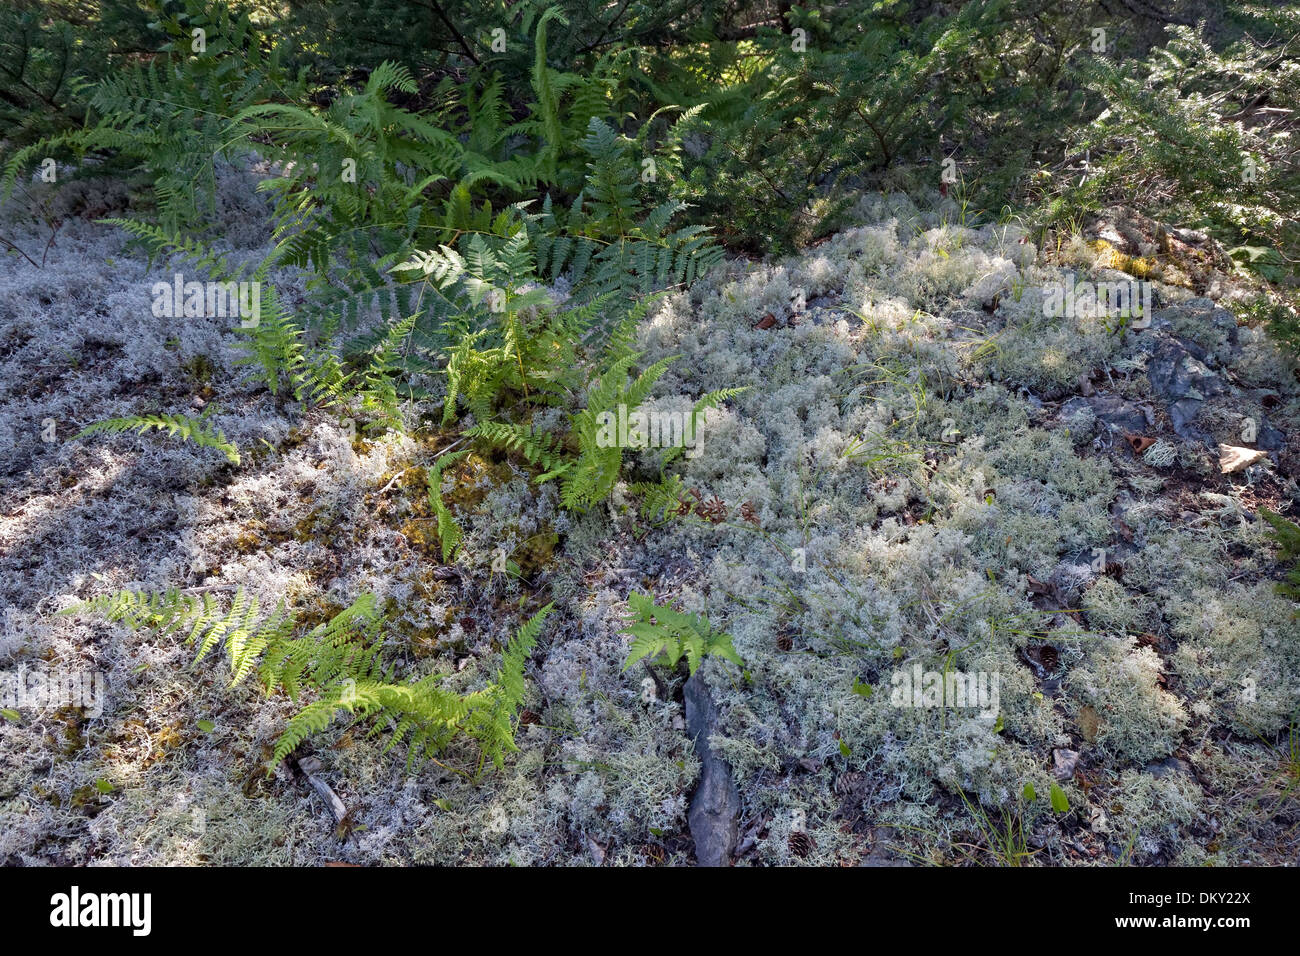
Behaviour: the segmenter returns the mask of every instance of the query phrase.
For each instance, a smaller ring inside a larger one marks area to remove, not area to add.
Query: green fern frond
[[[639,513],[642,519],[659,526],[669,521],[681,506],[687,495],[687,490],[680,475],[667,474],[657,482],[636,482],[629,485],[628,490],[631,495],[640,498]]]
[[[706,655],[717,655],[743,668],[743,661],[735,650],[730,636],[714,630],[705,616],[676,611],[670,607],[655,604],[653,596],[632,592],[627,601],[633,618],[623,631],[633,637],[624,671],[641,659],[659,660],[674,670],[682,658],[686,659],[689,673],[693,675]]]
[[[743,386],[716,390],[705,394],[694,404],[691,414],[691,426],[690,431],[692,435],[698,436],[703,423],[703,417],[709,409],[714,409],[723,403],[747,391],[751,386]],[[665,466],[685,453],[685,447],[668,448],[661,463]]]
[[[537,21],[534,42],[535,48],[532,75],[532,85],[537,98],[535,110],[543,130],[545,146],[542,152],[542,165],[549,178],[554,178],[559,156],[564,145],[564,134],[559,115],[559,99],[554,87],[555,73],[547,64],[547,33],[549,21],[555,20],[566,26],[568,22],[558,7],[553,6],[547,8]]]
[[[191,264],[197,269],[223,281],[234,278],[235,274],[226,257],[217,253],[201,242],[189,236],[183,236],[173,228],[120,218],[105,218],[98,222],[119,227],[147,250],[150,266],[158,257],[175,257]]]
[[[384,335],[375,351],[370,363],[362,376],[359,392],[363,410],[373,416],[372,429],[389,429],[400,430],[402,425],[396,379],[399,370],[398,359],[413,331],[417,316],[412,315],[391,327]]]
[[[530,464],[540,465],[546,473],[545,477],[553,477],[568,470],[568,463],[562,456],[557,442],[550,434],[536,431],[529,426],[497,422],[485,422],[468,430],[465,435],[482,439],[491,446],[508,449],[521,453]]]
[[[523,703],[525,694],[524,669],[547,618],[554,608],[553,603],[548,603],[517,629],[516,633],[503,652],[501,665],[498,671],[487,706],[474,712],[475,734],[485,755],[491,758],[498,768],[503,766],[505,753],[516,749],[513,738],[513,718]]]
[[[305,367],[304,331],[291,320],[282,306],[274,289],[269,287],[263,290],[258,323],[254,328],[244,330],[248,336],[244,344],[245,355],[236,362],[242,365],[257,365],[261,367],[262,381],[273,396],[278,396],[286,385],[292,385],[297,398],[301,398]]]
[[[210,405],[199,417],[166,414],[134,416],[108,419],[93,423],[80,431],[73,439],[78,439],[89,435],[106,433],[110,434],[131,431],[145,432],[152,430],[166,431],[169,436],[191,441],[200,446],[213,448],[222,452],[231,464],[238,465],[241,460],[237,447],[225,439],[224,433],[206,420],[215,408]]]
[[[444,563],[450,562],[454,556],[461,539],[461,533],[452,514],[442,499],[441,492],[442,474],[445,469],[468,454],[468,449],[443,455],[427,471],[426,479],[429,504],[436,516],[442,556]]]
[[[282,606],[260,622],[258,601],[239,590],[226,609],[208,592],[199,597],[173,590],[162,593],[131,591],[102,595],[64,610],[63,615],[92,612],[135,629],[149,629],[161,635],[180,634],[196,650],[195,665],[221,645],[229,658],[232,687],[255,671],[267,694],[282,692],[295,701],[308,690],[317,695],[289,720],[277,741],[269,771],[307,739],[326,730],[341,713],[371,722],[374,732],[388,735],[385,752],[401,744],[408,748],[408,768],[441,751],[460,733],[475,739],[483,756],[499,767],[514,746],[512,722],[525,696],[524,667],[553,605],[547,605],[521,626],[504,650],[496,678],[481,689],[462,695],[442,688],[440,673],[398,683],[383,658],[382,618],[374,594],[362,594],[353,604],[296,637],[297,619]]]

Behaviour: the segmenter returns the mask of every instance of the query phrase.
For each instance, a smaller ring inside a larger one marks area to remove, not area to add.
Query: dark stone
[[[740,806],[739,793],[728,765],[713,752],[708,741],[717,724],[717,710],[701,671],[697,671],[683,686],[687,727],[701,762],[701,777],[690,803],[688,821],[695,844],[697,865],[709,867],[729,866],[737,843],[737,818]]]
[[[1211,354],[1209,349],[1192,340],[1184,338],[1176,338],[1175,341],[1184,349],[1198,362],[1204,364],[1208,364],[1211,359]]]
[[[1088,403],[1098,419],[1114,429],[1139,434],[1145,431],[1150,424],[1146,413],[1136,404],[1111,394],[1100,393],[1088,398]]]
[[[1167,341],[1158,346],[1148,365],[1147,374],[1154,394],[1171,404],[1186,399],[1202,400],[1227,391],[1227,385],[1178,341]]]
[[[1185,337],[1174,339],[1172,344],[1180,346],[1199,362],[1207,364],[1229,361],[1240,352],[1238,325],[1235,316],[1229,310],[1216,306],[1211,299],[1197,298],[1154,312],[1150,332],[1173,334],[1179,320],[1184,320],[1183,330],[1188,322],[1214,334],[1203,344]]]
[[[1075,751],[1061,748],[1053,750],[1053,774],[1056,779],[1063,782],[1072,779],[1076,770],[1081,755]]]
[[[1239,331],[1236,319],[1232,312],[1223,308],[1215,308],[1211,315],[1211,322],[1220,332],[1224,343],[1235,351],[1239,346]]]
[[[1171,756],[1162,761],[1152,763],[1143,768],[1145,772],[1157,778],[1176,773],[1183,773],[1190,777],[1195,775],[1191,765],[1180,758]]]
[[[1184,439],[1208,441],[1204,433],[1192,426],[1204,402],[1191,399],[1183,399],[1172,404],[1169,409],[1170,417],[1175,433]]]
[[[1278,429],[1268,425],[1263,425],[1259,430],[1255,447],[1269,451],[1279,451],[1286,445],[1286,435]]]

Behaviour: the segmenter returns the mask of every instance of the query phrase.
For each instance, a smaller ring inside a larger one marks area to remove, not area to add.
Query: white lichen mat
[[[1082,241],[1045,258],[1015,225],[966,229],[899,196],[861,200],[855,227],[783,264],[732,263],[689,291],[666,298],[639,330],[645,363],[676,354],[650,409],[681,410],[710,389],[752,386],[707,417],[698,447],[673,465],[716,517],[647,522],[625,485],[607,507],[577,518],[561,511],[552,486],[532,484],[521,463],[472,457],[460,473],[478,484],[447,495],[465,533],[454,576],[416,534],[402,469],[427,460],[420,433],[355,443],[328,413],[277,404],[241,378],[239,335],[219,319],[154,317],[147,290],[170,272],[126,253],[120,233],[73,218],[64,224],[42,270],[8,256],[0,286],[0,668],[88,668],[105,676],[102,713],[28,712],[0,721],[0,862],[156,864],[477,863],[691,863],[687,810],[699,767],[683,725],[679,680],[661,695],[624,667],[626,595],[647,589],[729,632],[747,667],[704,663],[721,716],[713,740],[740,788],[740,862],[964,861],[981,828],[971,807],[1018,818],[1041,863],[1277,862],[1287,841],[1279,745],[1300,709],[1300,634],[1295,605],[1274,592],[1273,549],[1256,509],[1294,497],[1300,400],[1294,368],[1262,334],[1185,290],[1157,285],[1154,320],[1139,330],[1044,305],[1061,282],[1129,277],[1096,271]],[[179,642],[56,612],[104,591],[175,586],[328,612],[371,590],[388,610],[393,648],[414,674],[436,669],[469,681],[498,655],[524,589],[548,586],[559,610],[529,669],[529,712],[505,768],[468,781],[454,752],[408,776],[403,761],[341,724],[313,743],[323,776],[348,810],[340,829],[314,789],[264,765],[292,705],[200,665]],[[145,411],[190,412],[215,401],[223,433],[245,453],[237,469],[207,448],[131,435],[70,441],[90,421]],[[986,678],[974,707],[926,697],[936,672]],[[1267,457],[1232,475],[1220,471],[1218,443],[1266,449]],[[228,237],[234,254],[254,255],[264,227],[249,208]],[[657,450],[632,454],[627,481],[655,480]],[[523,567],[525,582],[492,570],[501,547]],[[15,223],[13,241],[39,248],[43,233]],[[1046,799],[1055,781],[1070,805],[1064,814]],[[293,303],[295,277],[278,276],[282,299]]]

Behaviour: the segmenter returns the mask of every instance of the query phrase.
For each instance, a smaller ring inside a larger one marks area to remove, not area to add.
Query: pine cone
[[[803,831],[796,831],[790,834],[788,845],[790,852],[801,858],[806,858],[815,850],[816,846],[815,842],[809,834]]]

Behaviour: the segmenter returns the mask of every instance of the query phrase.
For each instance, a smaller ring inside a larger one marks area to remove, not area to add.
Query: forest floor
[[[102,707],[6,708],[0,719],[0,862],[11,864],[689,864],[706,857],[743,864],[1237,864],[1297,862],[1300,632],[1259,507],[1295,514],[1300,497],[1300,388],[1294,360],[1230,311],[1234,283],[1154,237],[1104,231],[1041,251],[1017,225],[963,227],[951,206],[894,195],[863,196],[852,227],[784,262],[737,261],[655,307],[637,334],[646,363],[675,354],[652,407],[680,410],[711,389],[752,386],[707,417],[699,449],[672,466],[709,507],[658,525],[640,518],[627,488],[587,515],[570,515],[518,460],[473,452],[444,474],[465,542],[449,568],[429,527],[423,470],[448,443],[431,408],[409,407],[406,433],[359,439],[328,412],[274,400],[240,366],[242,334],[225,319],[155,317],[149,289],[175,271],[130,251],[120,230],[92,221],[118,211],[125,197],[95,185],[72,193],[55,241],[11,209],[2,233],[37,261],[7,255],[0,286],[0,665],[5,673],[79,670],[102,675]],[[294,706],[193,657],[183,642],[59,611],[106,591],[172,587],[229,600],[237,590],[323,618],[370,591],[385,607],[389,645],[413,673],[442,672],[465,688],[484,678],[534,595],[558,606],[531,661],[515,754],[474,781],[477,752],[461,744],[409,775],[402,756],[340,722],[268,777],[266,759]],[[683,705],[684,675],[627,669],[626,600],[636,590],[702,614],[732,637],[745,669],[708,658],[698,677],[714,707],[707,740],[737,798],[716,828],[690,827],[702,763]],[[243,460],[158,435],[72,438],[92,420],[150,412],[197,413],[207,407]],[[1055,288],[1134,277],[1151,275],[1155,315],[1145,329],[1043,304]],[[992,707],[917,706],[921,696],[897,693],[902,676],[948,671],[992,680]],[[228,182],[224,239],[234,257],[257,257],[269,228],[246,183]],[[1220,444],[1260,451],[1246,467],[1224,473]],[[656,451],[630,455],[629,482],[656,476]],[[320,766],[309,774],[347,809],[341,822],[302,769],[308,750]],[[275,283],[292,305],[303,277],[284,274]],[[503,548],[520,574],[493,570]]]

